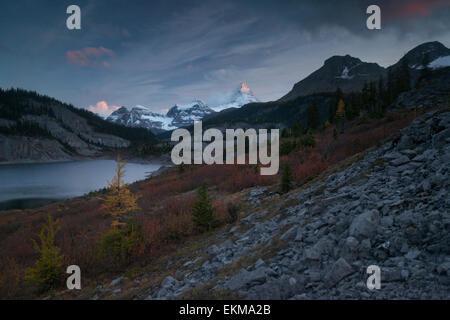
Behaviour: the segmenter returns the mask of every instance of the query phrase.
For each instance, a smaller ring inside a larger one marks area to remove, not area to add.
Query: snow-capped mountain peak
[[[183,105],[176,105],[169,110],[166,116],[172,118],[172,125],[179,127],[187,126],[191,124],[195,121],[201,120],[206,116],[214,113],[214,110],[207,106],[203,101],[199,100],[195,100],[189,104]]]
[[[168,130],[172,130],[176,128],[172,124],[172,119],[166,116],[152,111],[147,107],[141,105],[137,105],[130,109],[123,107],[113,112],[106,120],[123,125],[127,126],[136,127],[143,127],[151,130],[152,132],[157,133]]]
[[[147,107],[140,105],[130,108],[122,107],[114,112],[106,119],[112,122],[127,126],[139,127],[143,127],[148,129],[155,133],[159,133],[163,131],[173,130],[177,128],[191,125],[195,121],[203,119],[207,115],[214,113],[212,109],[208,107],[205,103],[200,100],[195,100],[187,105],[176,105],[169,110],[166,115],[154,112],[153,112]]]
[[[251,93],[251,90],[250,89],[244,81],[242,84],[241,82],[241,86],[240,91],[242,92]]]
[[[157,134],[166,131],[173,130],[180,127],[185,127],[191,125],[196,121],[201,120],[215,112],[230,108],[239,108],[244,105],[249,103],[258,101],[254,96],[252,91],[247,84],[243,81],[235,91],[229,93],[225,102],[213,108],[211,108],[201,100],[193,100],[191,103],[174,105],[165,115],[151,111],[151,109],[141,105],[137,105],[131,108],[123,107],[113,112],[107,119],[112,122],[127,126],[142,127],[146,128]]]
[[[213,111],[221,111],[230,108],[239,108],[246,104],[254,102],[258,102],[258,99],[254,95],[252,91],[244,81],[239,86],[234,92],[230,94],[229,98],[225,102],[213,107]]]

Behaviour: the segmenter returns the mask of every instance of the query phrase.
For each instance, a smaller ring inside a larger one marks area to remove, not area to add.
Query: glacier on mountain
[[[239,108],[246,104],[259,101],[254,95],[251,89],[247,85],[247,84],[243,82],[236,91],[231,93],[227,99],[221,103],[217,105],[212,107],[213,111],[219,112],[226,109],[233,108]]]
[[[185,127],[191,125],[196,121],[201,120],[208,116],[220,111],[230,108],[239,108],[246,104],[258,101],[251,90],[246,83],[241,83],[238,89],[228,95],[225,100],[221,103],[211,108],[200,100],[195,100],[190,103],[182,105],[177,104],[171,108],[165,115],[159,113],[153,112],[148,108],[141,105],[137,105],[132,108],[122,107],[114,112],[106,118],[109,121],[127,126],[146,128],[157,134],[165,131],[169,131],[181,127]]]

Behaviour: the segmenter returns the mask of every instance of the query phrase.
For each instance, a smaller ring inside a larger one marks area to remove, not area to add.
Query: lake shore
[[[76,198],[105,188],[113,175],[116,167],[116,160],[106,157],[74,160],[66,161],[56,161],[17,163],[0,166],[0,180],[3,184],[0,188],[0,210],[20,209],[33,208],[60,200]],[[145,159],[134,158],[126,160],[124,182],[131,184],[158,176],[174,165],[163,157],[153,157]]]
[[[30,160],[26,159],[22,160],[6,161],[0,161],[0,166],[5,165],[10,165],[33,164],[44,164],[61,163],[83,161],[108,160],[116,160],[116,158],[112,156],[107,155],[103,155],[98,157],[74,157],[67,159],[61,159],[39,160]],[[173,164],[171,161],[169,154],[162,154],[164,155],[153,156],[149,156],[144,158],[136,157],[124,157],[123,160],[130,163],[145,164],[160,163],[164,166],[172,166]]]

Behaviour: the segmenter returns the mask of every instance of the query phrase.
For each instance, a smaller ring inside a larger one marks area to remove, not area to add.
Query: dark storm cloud
[[[365,27],[367,17],[366,10],[369,5],[379,5],[382,15],[383,27],[397,31],[400,36],[411,31],[418,32],[422,31],[432,35],[449,30],[450,24],[450,0],[380,0],[376,1],[370,0],[332,0],[328,1],[306,0],[301,1],[295,0],[287,0],[273,1],[264,0],[258,1],[259,6],[253,1],[245,2],[247,7],[260,8],[259,12],[270,16],[273,21],[281,20],[290,21],[296,25],[300,30],[316,33],[325,27],[336,27],[343,28],[355,34],[369,36],[375,35]],[[433,19],[427,21],[422,19],[433,15]]]
[[[405,51],[422,42],[436,40],[449,44],[450,16],[450,0],[371,1],[359,0],[320,1],[316,0],[263,0],[253,1],[185,0],[181,1],[117,0],[59,0],[3,0],[2,11],[4,18],[0,19],[0,29],[9,31],[2,34],[2,46],[15,53],[5,58],[5,48],[0,50],[0,86],[18,86],[40,91],[82,107],[107,105],[111,106],[140,104],[149,105],[157,110],[166,109],[176,103],[184,103],[196,98],[207,100],[237,86],[240,81],[246,81],[261,100],[275,99],[285,94],[293,84],[319,67],[325,59],[334,54],[350,54],[385,65],[395,62]],[[69,4],[78,4],[82,11],[82,30],[70,31],[65,28],[66,9]],[[369,31],[366,27],[366,7],[371,4],[380,5],[382,12],[382,31]]]

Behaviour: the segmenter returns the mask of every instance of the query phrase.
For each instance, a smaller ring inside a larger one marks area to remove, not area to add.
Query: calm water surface
[[[59,163],[25,164],[0,165],[0,210],[32,208],[59,200],[80,196],[89,192],[103,188],[107,186],[107,182],[113,178],[115,172],[116,164],[115,160],[90,160],[86,161],[63,162]],[[157,170],[162,166],[158,163],[143,164],[135,163],[127,163],[125,167],[125,173],[124,182],[131,183],[143,179],[150,173]]]

